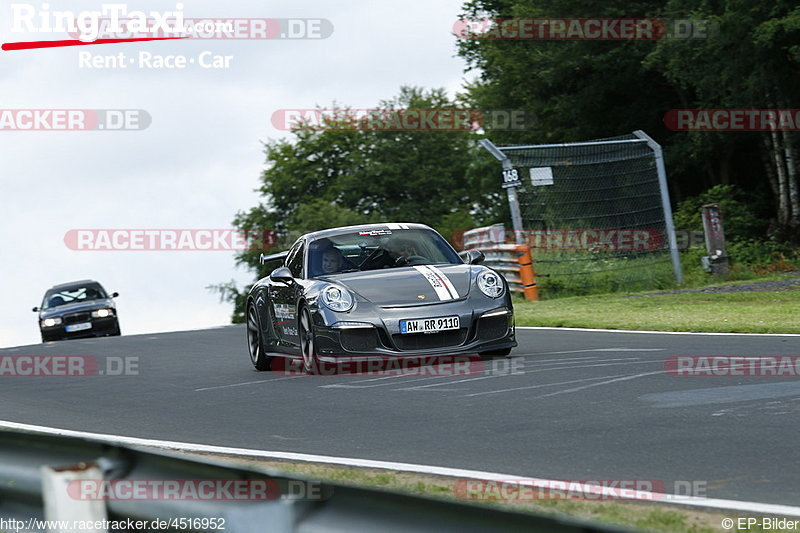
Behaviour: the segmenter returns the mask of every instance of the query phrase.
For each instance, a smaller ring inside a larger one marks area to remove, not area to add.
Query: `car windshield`
[[[51,290],[46,293],[42,306],[43,309],[48,309],[72,303],[107,298],[106,293],[100,285],[94,284],[88,284],[86,285],[78,285],[60,289]]]
[[[463,262],[448,243],[435,231],[424,229],[392,230],[385,229],[373,229],[344,233],[319,239],[309,244],[309,269],[312,277],[353,271],[395,268],[427,264],[459,264]]]

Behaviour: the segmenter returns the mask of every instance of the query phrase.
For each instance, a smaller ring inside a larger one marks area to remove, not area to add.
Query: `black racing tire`
[[[271,364],[272,358],[265,353],[262,331],[260,325],[260,320],[254,302],[251,301],[248,305],[247,313],[246,332],[247,344],[251,362],[257,371],[266,371],[271,369]]]
[[[304,372],[310,374],[314,374],[318,372],[320,362],[318,358],[312,320],[310,312],[307,307],[302,306],[298,314],[298,332],[300,339],[300,346]]]
[[[512,348],[504,348],[502,349],[493,350],[482,352],[479,354],[482,359],[492,359],[496,357],[504,357],[508,356],[511,352]]]

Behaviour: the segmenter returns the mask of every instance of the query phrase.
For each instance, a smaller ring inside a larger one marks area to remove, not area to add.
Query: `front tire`
[[[303,370],[309,374],[315,374],[318,369],[319,362],[317,354],[316,345],[311,315],[307,307],[302,307],[299,314],[299,332],[301,353],[303,360]]]
[[[264,348],[263,337],[258,316],[254,302],[251,301],[248,306],[246,335],[249,353],[251,362],[258,371],[263,371],[270,370],[272,357],[266,355]]]

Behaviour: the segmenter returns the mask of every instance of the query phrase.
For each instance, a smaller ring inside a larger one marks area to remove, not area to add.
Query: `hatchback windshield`
[[[377,229],[350,232],[318,239],[309,245],[309,269],[312,277],[351,271],[385,269],[427,264],[462,264],[463,262],[449,244],[437,233],[431,230],[418,229],[400,230]]]
[[[78,285],[60,289],[48,291],[45,296],[42,306],[43,310],[71,303],[100,299],[107,298],[107,297],[102,287],[96,284],[82,286]]]

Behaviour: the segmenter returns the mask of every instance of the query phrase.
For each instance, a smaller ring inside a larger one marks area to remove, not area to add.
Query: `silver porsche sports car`
[[[387,223],[334,228],[301,236],[288,251],[260,258],[273,271],[254,285],[247,298],[247,340],[251,361],[257,370],[269,370],[275,357],[301,359],[304,371],[314,372],[320,363],[335,363],[344,359],[359,360],[424,357],[461,354],[479,354],[483,356],[505,356],[516,346],[512,302],[506,281],[497,272],[480,264],[485,257],[478,251],[466,252],[464,260],[439,233],[422,224]]]

